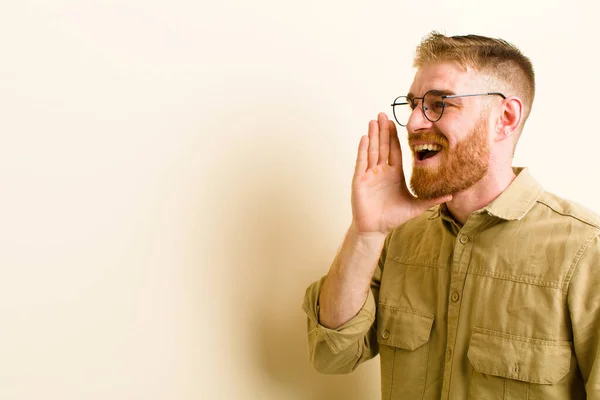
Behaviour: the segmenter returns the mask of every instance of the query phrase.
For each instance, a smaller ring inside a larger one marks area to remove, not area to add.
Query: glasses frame
[[[424,116],[427,120],[433,123],[437,122],[441,119],[443,115],[445,110],[445,106],[444,99],[447,99],[463,97],[486,96],[495,95],[500,96],[504,99],[506,99],[505,95],[499,92],[492,92],[472,94],[450,95],[444,95],[441,91],[437,90],[431,90],[426,92],[423,97],[417,97],[409,98],[406,96],[398,96],[391,105],[392,106],[394,118],[399,125],[405,127],[409,123],[404,124],[400,122],[396,114],[396,110],[395,106],[406,105],[410,104],[412,106],[411,113],[417,107],[414,102],[416,100],[422,100],[430,93],[438,93],[442,99],[442,110],[439,117],[437,119],[433,120],[428,117],[425,108],[424,101],[421,101],[421,109]],[[399,99],[406,99],[408,102],[398,102]]]

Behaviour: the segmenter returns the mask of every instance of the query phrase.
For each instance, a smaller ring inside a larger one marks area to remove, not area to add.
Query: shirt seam
[[[466,262],[458,262],[458,269],[457,273],[461,275],[461,284],[462,288],[461,293],[464,297],[464,293],[469,272],[470,266],[472,260],[473,248],[475,244],[473,241],[464,251],[467,258]],[[454,340],[452,341],[450,349],[454,352],[459,335],[460,328],[460,321],[463,309],[462,302],[458,306],[458,313],[456,319],[456,332],[452,333],[454,336]],[[455,372],[453,366],[455,354],[453,355],[450,360],[446,360],[446,363],[450,363],[448,378],[448,392],[450,393],[452,385],[452,380]],[[484,228],[485,222],[474,228],[472,235],[474,241],[477,236]],[[450,328],[448,327],[447,334],[448,336],[450,333]],[[466,268],[465,272],[462,272],[463,268],[463,264]],[[446,314],[448,325],[450,318]],[[454,256],[451,265],[452,267],[454,263]],[[452,277],[450,280],[450,286],[452,283]],[[460,258],[465,257],[461,255]],[[448,347],[448,340],[447,345]]]
[[[584,254],[589,247],[592,242],[597,239],[600,235],[597,234],[587,239],[580,248],[574,258],[570,268],[567,273],[565,277],[565,282],[562,288],[564,294],[566,295],[573,275],[574,275],[575,270]]]
[[[583,219],[575,215],[568,213],[561,212],[557,210],[549,204],[545,202],[542,200],[538,199],[537,202],[544,205],[556,213],[563,216],[570,217],[579,221],[589,226],[593,227],[597,229],[600,229],[600,225],[598,225],[592,222]]]
[[[395,365],[397,348],[394,348],[394,351],[392,361],[391,381],[390,384],[390,391],[389,395],[388,400],[392,400],[392,397],[394,389],[393,390],[394,384],[394,378],[393,380],[395,373]]]
[[[469,274],[488,277],[512,282],[526,284],[536,286],[545,287],[553,289],[562,289],[563,285],[560,281],[545,281],[533,278],[523,278],[516,276],[502,273],[494,272],[488,272],[482,269],[478,269],[472,268],[467,273]]]
[[[492,336],[499,340],[506,341],[515,341],[523,343],[534,346],[558,347],[559,348],[567,347],[572,348],[573,344],[570,340],[555,340],[541,339],[533,337],[527,337],[494,330],[480,327],[474,327],[473,330],[474,333],[478,333],[483,335]]]
[[[384,301],[381,301],[378,303],[379,307],[384,308],[390,309],[394,311],[398,311],[418,316],[433,320],[435,319],[435,314],[425,312],[405,307],[390,304]]]
[[[385,261],[390,260],[400,264],[409,266],[418,267],[425,267],[443,269],[448,269],[448,267],[434,262],[429,261],[425,261],[414,259],[403,259],[393,256],[388,256]]]
[[[324,330],[321,330],[326,341],[332,351],[333,354],[336,355],[340,353],[340,349],[338,347],[329,336],[328,332]]]

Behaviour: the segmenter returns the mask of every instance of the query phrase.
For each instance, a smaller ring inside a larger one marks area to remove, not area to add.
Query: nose
[[[407,132],[416,132],[422,130],[431,130],[433,123],[426,118],[423,111],[421,104],[418,104],[412,111],[409,117],[409,119],[406,125]]]

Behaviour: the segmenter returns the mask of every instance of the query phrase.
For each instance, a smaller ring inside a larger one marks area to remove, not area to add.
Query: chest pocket
[[[425,388],[429,355],[429,341],[434,319],[434,315],[407,308],[391,306],[384,304],[379,304],[377,314],[377,334],[380,351],[382,390],[383,398],[395,398],[422,399]]]
[[[469,399],[561,399],[568,398],[568,385],[557,385],[569,372],[571,364],[572,346],[570,342],[564,341],[551,341],[517,336],[480,328],[474,328],[467,356],[473,368],[469,389]]]

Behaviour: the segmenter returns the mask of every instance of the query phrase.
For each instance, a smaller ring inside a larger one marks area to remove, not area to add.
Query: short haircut
[[[434,30],[424,38],[417,48],[413,66],[418,68],[428,64],[447,61],[455,61],[465,68],[470,67],[480,72],[496,78],[506,85],[514,93],[503,93],[508,96],[517,96],[523,101],[524,109],[523,124],[529,116],[535,95],[535,76],[531,61],[515,46],[504,40],[475,35],[455,36],[446,36]],[[490,90],[498,90],[491,87]]]

